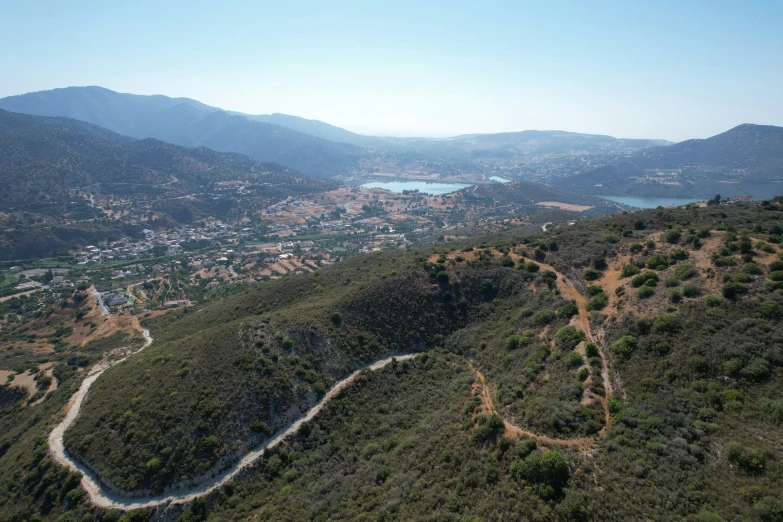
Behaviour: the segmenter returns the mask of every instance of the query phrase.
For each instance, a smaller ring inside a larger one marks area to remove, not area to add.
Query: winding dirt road
[[[236,464],[216,477],[182,493],[166,494],[155,496],[127,496],[113,491],[103,485],[98,477],[90,469],[70,456],[65,449],[63,439],[64,433],[77,417],[84,399],[93,383],[98,379],[105,370],[127,359],[132,354],[128,353],[124,357],[111,361],[107,357],[92,367],[77,392],[70,400],[66,408],[66,416],[51,432],[48,439],[51,454],[57,463],[72,470],[82,473],[81,487],[86,491],[91,501],[95,506],[106,509],[132,510],[159,506],[165,504],[180,504],[189,502],[222,487],[241,471],[251,465],[262,456],[265,449],[277,446],[311,420],[334,398],[342,391],[351,385],[364,370],[376,371],[383,368],[393,361],[400,361],[415,358],[418,354],[409,354],[383,359],[356,371],[333,386],[318,404],[314,406],[302,417],[282,432],[248,453]],[[148,331],[136,323],[146,342],[136,353],[148,347],[153,340]]]

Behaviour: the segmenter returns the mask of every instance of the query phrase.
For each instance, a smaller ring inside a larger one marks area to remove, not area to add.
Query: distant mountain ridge
[[[388,152],[402,156],[404,160],[451,160],[462,161],[486,157],[529,157],[535,155],[629,154],[637,150],[667,144],[664,140],[633,140],[561,131],[526,131],[491,134],[468,134],[445,139],[366,136],[324,122],[283,114],[253,115],[216,108],[188,98],[171,98],[160,95],[147,96],[119,93],[100,87],[70,87],[25,94],[0,99],[0,108],[17,112],[45,116],[64,116],[89,122],[123,134],[139,138],[152,137],[185,146],[206,146],[220,151],[241,153],[259,161],[274,161],[308,174],[324,177],[347,174],[357,167],[362,158]]]
[[[260,163],[240,154],[217,152],[204,147],[188,148],[163,142],[152,138],[136,140],[84,122],[67,118],[34,116],[0,110],[0,180],[2,184],[0,200],[37,194],[43,191],[50,195],[64,190],[96,184],[122,184],[159,186],[175,179],[177,190],[197,189],[209,184],[223,180],[256,180],[289,187],[291,194],[333,187],[330,182],[312,179],[274,163]]]
[[[244,154],[258,161],[272,161],[315,176],[329,177],[351,168],[362,154],[362,150],[352,145],[334,142],[278,125],[227,112],[187,98],[171,98],[161,95],[147,96],[119,93],[99,87],[70,87],[9,97],[0,100],[0,109],[42,116],[60,116],[83,120],[119,133],[138,138],[150,137],[183,146],[205,146],[223,152],[235,152]]]
[[[693,139],[665,147],[658,147],[637,151],[629,157],[584,173],[565,177],[555,181],[555,186],[592,194],[635,195],[686,197],[702,197],[716,194],[731,195],[747,194],[759,198],[768,198],[783,193],[783,127],[748,124],[742,124],[718,135],[705,139]],[[655,171],[673,171],[678,177],[678,181],[669,183],[654,183],[640,184]]]

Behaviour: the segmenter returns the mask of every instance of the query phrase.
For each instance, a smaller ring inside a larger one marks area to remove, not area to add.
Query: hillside
[[[143,495],[208,480],[307,411],[339,378],[386,354],[423,353],[420,357],[362,375],[312,421],[223,486],[193,503],[170,505],[165,516],[184,520],[257,518],[263,520],[407,518],[426,512],[445,518],[520,516],[540,520],[650,519],[721,520],[775,520],[783,510],[780,449],[775,441],[781,437],[783,275],[783,204],[769,204],[659,210],[593,219],[532,236],[513,231],[418,249],[364,255],[314,273],[270,282],[215,304],[145,319],[155,340],[149,348],[108,369],[94,384],[64,440],[69,452],[123,490]],[[49,470],[58,496],[74,490],[64,475],[55,481],[51,462],[28,456],[12,467],[5,460],[19,457],[21,445],[32,444],[23,427],[35,409],[15,407],[0,414],[0,426],[16,426],[0,438],[0,494],[6,514],[39,511],[46,497],[34,478]],[[91,511],[84,492],[49,502],[46,513]],[[141,520],[167,509],[164,502],[137,513]],[[78,382],[78,373],[63,375],[63,382]],[[91,509],[100,521],[109,512]],[[53,395],[48,411],[64,397]]]
[[[689,140],[671,146],[646,149],[637,152],[628,158],[584,173],[556,180],[555,185],[594,194],[684,197],[711,197],[717,193],[725,196],[742,195],[751,195],[757,198],[769,198],[781,193],[780,183],[783,179],[783,127],[744,124],[707,139]]]
[[[159,95],[145,96],[119,93],[98,87],[71,87],[8,97],[0,100],[0,108],[11,111],[42,116],[62,116],[86,121],[135,138],[154,138],[171,143],[191,147],[205,146],[219,151],[241,153],[261,162],[275,162],[311,175],[326,177],[339,173],[353,166],[362,153],[361,149],[351,145],[336,143],[275,124],[254,120],[243,115],[231,114],[188,98],[171,98]]]
[[[214,197],[188,195],[213,191],[220,182],[241,181],[252,184],[257,201],[276,201],[292,195],[317,192],[333,188],[332,183],[307,177],[274,163],[260,163],[238,154],[221,153],[205,148],[187,148],[151,139],[137,140],[116,134],[100,127],[71,119],[34,116],[0,110],[0,222],[5,223],[0,238],[3,248],[2,259],[16,259],[46,254],[71,243],[118,232],[120,224],[108,225],[102,223],[103,214],[81,196],[74,197],[71,192],[76,189],[159,200],[161,206],[157,210],[177,219],[179,215],[167,199],[182,198],[178,208],[186,204],[192,207],[215,206]],[[30,236],[30,225],[39,232]]]

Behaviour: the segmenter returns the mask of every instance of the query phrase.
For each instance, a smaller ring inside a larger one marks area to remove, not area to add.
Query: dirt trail
[[[83,474],[81,486],[88,494],[93,505],[106,509],[131,510],[158,506],[165,504],[183,504],[212,492],[229,482],[238,473],[260,458],[266,448],[273,448],[295,433],[305,424],[309,422],[334,398],[353,383],[364,370],[377,371],[395,360],[400,361],[415,358],[418,354],[409,354],[383,359],[356,371],[333,386],[319,403],[314,406],[302,417],[282,432],[247,454],[236,464],[213,479],[185,492],[152,496],[127,496],[113,491],[103,485],[95,474],[87,467],[70,456],[65,449],[63,439],[64,433],[77,417],[84,399],[93,383],[98,379],[105,370],[127,359],[132,353],[126,353],[120,359],[110,360],[108,356],[91,368],[76,394],[70,400],[65,408],[66,416],[51,432],[48,439],[51,454],[58,464]],[[143,335],[145,342],[141,349],[133,353],[137,353],[150,345],[153,340],[148,331],[140,325],[138,318],[133,316],[133,325]]]
[[[608,406],[608,402],[614,393],[609,375],[608,361],[590,327],[589,314],[586,308],[587,300],[574,286],[570,280],[551,266],[543,263],[538,263],[542,270],[550,270],[556,274],[558,286],[562,294],[576,302],[579,310],[576,320],[576,325],[585,332],[587,341],[596,343],[599,347],[599,353],[602,360],[602,378],[606,395],[600,398],[604,410],[605,426],[596,436],[567,439],[561,439],[535,433],[524,429],[504,419],[506,433],[512,436],[533,438],[545,444],[578,447],[582,448],[595,443],[597,439],[601,438],[611,426],[611,417]],[[475,376],[480,383],[482,404],[484,409],[491,414],[497,414],[491,392],[486,383],[484,375],[478,370],[474,369]]]

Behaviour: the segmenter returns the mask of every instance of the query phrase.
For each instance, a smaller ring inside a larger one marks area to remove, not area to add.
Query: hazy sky
[[[215,106],[250,113],[282,112],[325,121],[357,132],[435,136],[530,129],[560,129],[628,137],[646,137],[676,140],[713,135],[743,122],[783,125],[783,1],[645,1],[505,2],[365,1],[276,2],[184,1],[0,1],[0,96],[74,85],[98,85],[122,92],[190,97]]]

